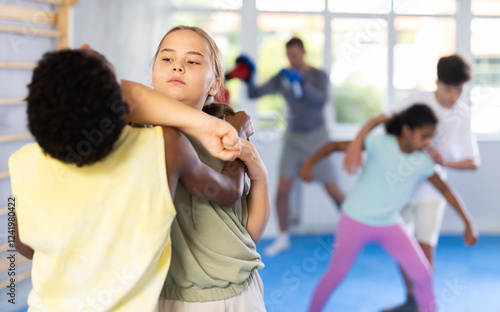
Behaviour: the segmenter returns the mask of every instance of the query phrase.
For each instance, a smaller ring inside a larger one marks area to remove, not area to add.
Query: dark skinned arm
[[[175,189],[177,181],[181,182],[188,191],[192,194],[210,201],[227,208],[232,208],[241,197],[244,191],[245,175],[245,166],[241,160],[237,159],[226,163],[220,173],[202,163],[199,159],[197,154],[189,141],[181,134],[177,131],[169,127],[164,127],[165,150],[167,163],[167,176],[172,194],[175,194]],[[246,139],[253,133],[253,127],[249,116],[244,112],[238,112],[233,115],[227,115],[226,119],[237,131],[239,136]]]
[[[427,179],[443,194],[443,195],[447,200],[463,221],[465,226],[464,235],[464,240],[466,245],[473,245],[476,243],[478,235],[473,225],[472,219],[464,204],[459,200],[459,198],[445,182],[436,173]]]
[[[234,199],[233,203],[227,206],[221,205],[224,207],[230,208],[234,206],[238,200],[242,197],[244,189],[246,167],[243,161],[239,159],[234,159],[236,160],[226,162],[221,172],[229,177],[231,188],[229,189],[232,193],[229,195]],[[238,133],[241,139],[246,140],[254,133],[253,125],[249,116],[244,111],[240,111],[233,114],[226,115],[226,121],[234,127]]]
[[[204,164],[199,158],[195,150],[187,138],[178,131],[170,127],[164,127],[163,130],[165,145],[165,152],[167,172],[167,177],[172,198],[173,198],[176,190],[177,182],[180,182],[191,194],[215,203],[223,207],[232,207],[239,199],[243,191],[244,183],[244,175],[238,183],[234,183],[237,175],[234,171],[233,167],[226,165],[221,173]]]
[[[15,220],[14,237],[14,244],[17,251],[23,256],[30,260],[33,258],[34,250],[30,247],[26,245],[20,240],[18,228],[17,216],[15,214],[14,216]]]
[[[335,151],[345,151],[350,145],[351,141],[330,141],[322,146],[311,155],[304,163],[299,171],[299,175],[301,179],[308,183],[312,181],[313,177],[313,173],[315,164],[323,158]]]
[[[365,123],[359,132],[346,151],[344,158],[343,166],[346,171],[350,174],[357,173],[358,169],[362,167],[362,157],[363,143],[365,138],[374,128],[388,120],[388,118],[385,114],[381,114],[377,116],[372,118]]]

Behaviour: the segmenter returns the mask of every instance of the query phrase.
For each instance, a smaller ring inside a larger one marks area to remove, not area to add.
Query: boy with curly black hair
[[[99,54],[88,50],[71,51],[67,50],[45,55],[39,63],[34,73],[33,80],[28,86],[29,92],[27,97],[29,129],[42,149],[52,157],[66,163],[74,163],[78,166],[90,165],[105,157],[112,151],[113,145],[119,137],[125,125],[126,108],[122,99],[121,89],[112,69]]]
[[[170,227],[175,214],[172,198],[179,180],[191,193],[230,208],[242,195],[244,183],[244,165],[240,162],[228,162],[220,173],[202,163],[187,138],[171,127],[133,128],[126,124],[130,121],[141,123],[174,125],[195,136],[214,154],[226,160],[235,159],[239,145],[238,136],[245,138],[253,132],[247,114],[238,113],[230,117],[239,130],[238,135],[228,123],[180,104],[146,87],[127,81],[120,83],[111,64],[101,55],[91,50],[65,50],[45,54],[34,71],[27,98],[29,127],[36,141],[23,147],[9,158],[12,188],[16,203],[16,247],[21,254],[32,259],[32,290],[27,301],[32,311],[154,311],[170,262]],[[130,104],[125,103],[122,91]]]

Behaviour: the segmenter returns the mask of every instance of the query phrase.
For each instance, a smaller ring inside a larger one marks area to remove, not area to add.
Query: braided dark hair
[[[210,115],[217,117],[224,115],[234,115],[235,113],[232,107],[227,104],[223,103],[216,102],[203,106],[202,111]]]
[[[435,125],[437,124],[438,120],[431,108],[425,104],[417,103],[407,109],[398,114],[396,114],[386,121],[385,126],[386,132],[397,136],[401,134],[401,130],[404,124],[409,125],[409,128],[413,130],[428,124]]]

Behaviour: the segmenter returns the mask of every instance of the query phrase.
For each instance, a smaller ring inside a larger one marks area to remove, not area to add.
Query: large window
[[[415,15],[419,14],[426,15],[451,14],[456,13],[457,9],[457,5],[456,0],[417,0],[419,1],[411,0],[393,0],[393,8],[395,13],[400,14],[406,14]]]
[[[300,0],[256,0],[256,7],[258,11],[277,11],[310,12],[320,12],[324,11],[325,5],[325,0],[306,0],[308,1]]]
[[[340,1],[336,1],[328,0],[328,7],[329,11],[337,13],[366,13],[370,14],[379,13],[389,13],[391,1],[389,0],[362,0]]]
[[[218,1],[210,2],[214,9],[200,10],[193,11],[192,9],[183,10],[179,9],[174,11],[172,18],[168,20],[165,29],[169,30],[172,26],[181,24],[200,27],[210,33],[216,42],[224,57],[226,71],[234,66],[234,61],[241,52],[240,45],[241,35],[242,31],[241,26],[241,13],[227,10],[233,8],[241,8],[241,0],[232,0],[230,1]],[[241,84],[230,81],[226,86],[229,91],[230,99],[231,104],[238,110],[240,104]],[[201,3],[207,6],[209,2],[200,0],[178,1],[173,2],[186,5],[189,4],[195,5]],[[219,9],[227,9],[225,10],[217,10]]]
[[[496,0],[471,0],[471,8],[472,14],[476,15],[493,16],[500,16],[500,1]]]
[[[436,68],[438,59],[442,56],[449,55],[455,52],[456,46],[456,24],[455,19],[451,18],[424,17],[404,16],[399,16],[394,19],[395,43],[393,49],[393,59],[394,73],[393,77],[394,97],[395,102],[400,101],[410,93],[415,90],[431,91],[435,89],[437,76]]]
[[[219,0],[213,1],[191,0],[172,0],[175,23],[188,23],[203,27],[213,34],[224,53],[227,67],[232,67],[235,59],[242,51],[256,60],[257,71],[256,82],[262,83],[288,64],[285,53],[284,43],[292,36],[300,36],[306,44],[308,62],[327,71],[331,79],[330,116],[334,123],[334,129],[352,131],[369,118],[383,111],[415,90],[434,90],[436,77],[436,63],[441,56],[458,53],[464,56],[473,66],[474,79],[464,91],[464,97],[471,106],[473,131],[479,134],[500,136],[500,74],[500,1],[496,0],[354,0],[350,1],[328,0]],[[254,113],[259,128],[284,128],[286,106],[281,96],[270,96],[258,99]],[[228,82],[232,103],[237,106],[241,103],[250,102],[242,92],[245,88],[239,80]]]
[[[188,8],[194,8],[198,9],[200,8],[217,9],[236,10],[241,9],[243,0],[215,0],[211,1],[203,0],[171,0],[175,9],[179,9],[180,10]]]
[[[473,18],[471,25],[471,51],[474,58],[474,75],[473,84],[471,92],[472,116],[471,125],[474,132],[479,133],[500,133],[500,66],[500,20],[489,18]]]
[[[333,104],[335,108],[336,122],[341,123],[360,123],[381,112],[381,103],[385,102],[387,94],[387,21],[382,19],[366,18],[339,18],[331,20],[332,36],[332,62],[330,75],[333,88]]]
[[[289,66],[286,54],[285,43],[293,36],[297,36],[303,39],[307,52],[307,62],[316,67],[323,68],[323,53],[324,37],[323,33],[324,25],[324,18],[320,15],[288,14],[268,13],[263,13],[258,15],[257,21],[258,33],[257,41],[258,45],[257,58],[257,84],[262,83],[278,73],[281,69]],[[258,106],[257,110],[260,118],[259,127],[285,129],[285,116],[287,112],[286,106],[283,98],[279,95],[270,95],[258,99]]]

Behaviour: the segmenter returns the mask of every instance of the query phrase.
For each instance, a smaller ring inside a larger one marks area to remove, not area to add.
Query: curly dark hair
[[[461,56],[457,55],[452,55],[440,58],[437,65],[437,72],[438,80],[443,83],[449,85],[453,85],[457,86],[462,84],[470,80],[471,76],[471,71],[470,66]]]
[[[395,136],[401,135],[403,125],[408,125],[411,130],[427,125],[435,125],[438,123],[438,119],[430,107],[425,104],[420,103],[416,103],[411,106],[398,114],[396,114],[386,121],[385,126],[386,132]]]
[[[32,80],[28,86],[27,107],[29,129],[44,152],[54,158],[66,163],[75,164],[79,166],[89,165],[96,162],[105,157],[112,151],[113,145],[118,139],[125,124],[125,117],[126,109],[117,78],[111,66],[102,55],[90,50],[62,50],[46,53],[39,62],[33,73]]]

